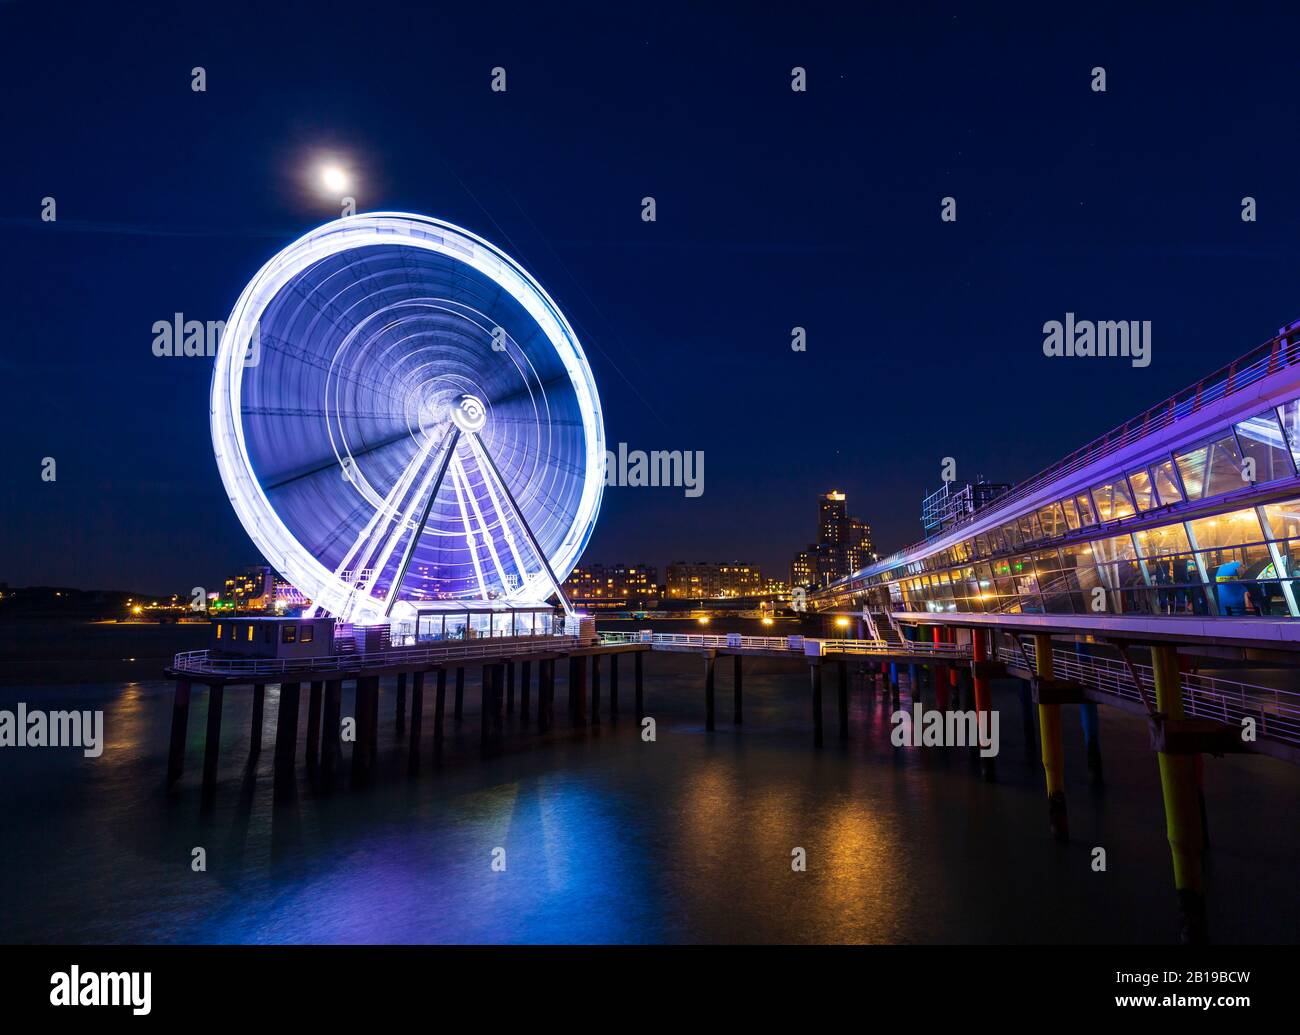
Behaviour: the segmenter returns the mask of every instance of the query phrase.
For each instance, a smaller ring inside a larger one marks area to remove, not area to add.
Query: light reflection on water
[[[246,770],[251,693],[226,692],[221,785],[212,812],[201,814],[198,789],[206,695],[197,692],[190,719],[186,778],[171,796],[161,787],[172,699],[169,683],[0,691],[0,707],[104,707],[107,750],[97,761],[68,750],[0,750],[0,936],[4,941],[347,942],[981,942],[1172,941],[1178,931],[1157,775],[1143,723],[1102,709],[1108,787],[1089,791],[1077,722],[1066,710],[1067,781],[1073,842],[1063,849],[1048,838],[1040,775],[1027,761],[1015,688],[1000,688],[1003,747],[997,786],[985,785],[962,752],[891,748],[885,702],[855,689],[849,745],[836,741],[833,688],[826,696],[827,747],[811,750],[805,669],[751,662],[746,673],[746,725],[737,733],[721,706],[717,733],[703,731],[699,659],[659,655],[647,662],[647,702],[658,721],[658,742],[645,744],[630,714],[630,678],[623,692],[624,715],[590,732],[568,731],[559,687],[558,730],[540,741],[533,730],[507,729],[505,751],[487,760],[478,758],[477,692],[471,679],[464,726],[453,725],[440,767],[430,755],[432,693],[426,693],[425,750],[420,778],[405,781],[389,691],[382,697],[381,778],[371,790],[317,795],[302,772],[292,801],[274,802],[270,771],[279,688],[268,688],[261,757]],[[1217,940],[1294,941],[1300,915],[1291,886],[1299,770],[1265,758],[1208,761],[1211,935]],[[1108,848],[1109,872],[1096,875],[1088,865],[1094,844]],[[207,849],[207,873],[189,868],[194,846]],[[807,873],[791,870],[791,850],[807,850]],[[495,847],[506,848],[506,872],[490,870]]]

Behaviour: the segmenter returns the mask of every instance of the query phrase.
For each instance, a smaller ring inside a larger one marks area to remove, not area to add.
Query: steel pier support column
[[[351,771],[354,784],[364,782],[370,776],[374,761],[373,753],[376,743],[374,728],[378,695],[378,677],[361,677],[356,680],[355,706],[356,738],[353,746]]]
[[[538,661],[538,702],[537,706],[538,722],[538,732],[546,732],[550,727],[552,719],[554,661],[550,659],[543,659]]]
[[[309,771],[316,772],[319,766],[322,701],[323,681],[311,681],[309,692],[306,755],[306,761]]]
[[[423,693],[425,673],[417,670],[413,675],[413,680],[411,702],[411,721],[408,757],[408,773],[413,776],[418,772],[423,710]]]
[[[275,766],[277,771],[291,773],[296,759],[296,748],[300,703],[301,684],[297,682],[282,682],[280,686],[279,705],[277,720],[275,752]]]
[[[496,712],[494,666],[484,665],[481,671],[481,682],[480,749],[487,750],[491,738],[491,730],[495,723]]]
[[[438,668],[436,676],[434,726],[434,739],[435,755],[441,748],[443,737],[445,703],[447,676],[446,668]]]
[[[506,701],[506,714],[513,714],[515,709],[515,665],[513,661],[508,661],[505,665]]]
[[[1184,943],[1201,944],[1207,940],[1205,901],[1202,874],[1202,857],[1204,841],[1198,800],[1196,774],[1196,756],[1185,754],[1176,755],[1158,752],[1158,761],[1166,819],[1167,836],[1171,850],[1175,882],[1182,914],[1182,939]],[[1155,684],[1156,710],[1170,720],[1184,719],[1181,682],[1176,647],[1160,645],[1151,647]]]
[[[1084,738],[1090,782],[1095,787],[1103,786],[1102,761],[1099,736],[1099,724],[1098,705],[1091,701],[1084,701],[1080,707],[1080,717]]]
[[[494,732],[499,735],[503,731],[505,718],[505,664],[500,662],[493,665],[493,679],[492,688],[494,709],[493,714],[493,720]]]
[[[709,651],[704,654],[705,673],[704,678],[706,731],[715,731],[715,680],[716,652]]]
[[[175,686],[167,775],[167,785],[175,784],[183,772],[186,737],[191,695],[191,682],[187,679],[177,679]]]
[[[219,754],[224,688],[222,684],[209,684],[208,704],[203,771],[203,793],[208,796],[215,787]]]
[[[600,717],[601,675],[599,654],[592,654],[591,659],[591,718],[594,723],[599,723]]]
[[[992,713],[991,680],[987,676],[976,673],[973,677],[974,696],[977,721],[989,722],[991,731]],[[972,640],[972,657],[975,663],[990,661],[989,637],[992,632],[977,628],[970,629]],[[981,767],[985,779],[990,781],[996,779],[996,757],[981,757]]]
[[[914,701],[921,701],[921,692],[918,667],[915,663],[910,663],[908,669],[911,695]],[[917,628],[909,625],[902,628],[910,647],[917,639]]]
[[[610,715],[615,718],[618,714],[618,694],[619,656],[616,652],[610,655],[610,680],[609,693]]]
[[[585,726],[587,722],[587,666],[584,658],[575,656],[570,659],[569,697],[571,718],[575,724]]]
[[[742,666],[743,656],[739,653],[733,656],[733,723],[738,726],[742,724],[742,699],[743,687]]]
[[[643,651],[637,651],[634,656],[634,691],[636,715],[638,722],[643,718],[644,712],[643,683]]]
[[[1064,785],[1064,767],[1060,704],[1040,704],[1038,708],[1040,728],[1040,744],[1048,798],[1050,828],[1057,840],[1068,841],[1068,823]],[[1052,639],[1050,634],[1034,633],[1036,674],[1043,679],[1053,679]]]
[[[262,729],[264,721],[265,684],[259,683],[253,686],[254,693],[250,735],[250,757],[255,756],[259,753],[262,745]]]
[[[837,690],[838,702],[838,724],[839,738],[847,741],[849,734],[849,707],[848,684],[848,661],[843,659],[838,662],[837,668],[838,684]]]
[[[342,680],[329,680],[325,682],[321,735],[321,770],[328,780],[332,781],[341,763],[341,749],[340,740]]]
[[[1033,703],[1030,683],[1025,680],[1020,680],[1020,695],[1023,733],[1027,760],[1031,766],[1041,763],[1041,755],[1032,749],[1036,738],[1033,711]]]
[[[531,661],[523,660],[520,666],[520,718],[522,723],[527,723],[530,717],[531,667]]]
[[[399,736],[405,732],[406,724],[406,697],[407,673],[399,673],[397,679],[396,720],[396,732]]]
[[[458,667],[456,671],[454,691],[454,718],[458,721],[463,718],[464,686],[465,680],[463,667]]]
[[[814,746],[820,749],[823,745],[822,687],[822,667],[819,662],[815,662],[811,665],[812,703],[814,730]]]

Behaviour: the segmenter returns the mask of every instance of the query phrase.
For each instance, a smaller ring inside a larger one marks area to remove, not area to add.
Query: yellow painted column
[[[1068,840],[1068,824],[1064,783],[1064,762],[1060,704],[1038,704],[1042,764],[1044,769],[1049,810],[1049,826],[1057,840]],[[1053,679],[1052,640],[1050,634],[1034,633],[1036,674],[1043,679]]]
[[[1207,939],[1202,868],[1203,835],[1197,790],[1196,755],[1159,752],[1157,756],[1166,818],[1167,837],[1170,845],[1176,887],[1182,912],[1184,942],[1202,943]],[[1155,680],[1156,710],[1169,719],[1183,719],[1182,689],[1176,648],[1169,646],[1153,646],[1152,657]]]

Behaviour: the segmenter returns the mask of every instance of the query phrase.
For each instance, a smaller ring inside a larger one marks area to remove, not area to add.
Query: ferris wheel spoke
[[[478,452],[479,448],[476,438],[472,436],[467,439],[474,457],[493,508],[499,518],[502,533],[522,583],[527,580],[527,569],[520,553],[514,533],[510,526],[508,512],[502,505],[501,500],[494,485],[494,480]]]
[[[555,387],[568,383],[569,379],[567,372],[562,371],[546,379],[539,379],[536,385],[526,385],[498,398],[489,398],[493,406],[500,406],[506,403],[522,398],[533,398],[535,393],[539,392],[545,399],[545,391],[547,387]]]
[[[389,599],[394,602],[416,539],[422,534],[428,510],[421,508],[421,501],[429,492],[430,485],[436,480],[440,484],[444,466],[429,464],[416,491],[407,498],[410,487],[432,453],[434,441],[431,436],[420,455],[405,469],[400,479],[404,486],[398,499],[406,500],[383,543],[379,553],[368,565],[375,573],[371,583],[372,594],[375,584],[382,576],[398,543],[409,528],[414,525],[407,549],[404,553],[399,577],[389,590]],[[392,506],[384,521],[396,516],[397,506]],[[423,519],[416,524],[415,516],[419,512]],[[454,438],[447,455],[455,450]],[[433,495],[438,491],[435,485]]]
[[[317,370],[329,377],[333,377],[372,391],[382,398],[388,398],[392,391],[392,385],[375,378],[366,377],[344,369],[302,348],[275,335],[262,331],[259,335],[259,342],[270,351]]]
[[[381,539],[400,503],[406,496],[419,471],[433,446],[431,438],[405,468],[379,507],[375,507],[370,517],[334,570],[335,578],[348,582],[355,591],[362,580],[362,573],[370,567],[369,560],[379,546]],[[343,577],[350,568],[354,573],[349,581]],[[393,532],[400,531],[405,525],[398,522]]]
[[[312,463],[280,478],[275,482],[262,486],[264,492],[268,493],[277,491],[297,482],[314,477],[327,472],[336,472],[340,466],[338,456],[331,451],[327,458]],[[358,450],[350,451],[349,455],[354,462],[363,457],[374,455],[393,446],[410,441],[410,430],[404,430]]]
[[[442,459],[431,487],[426,483],[417,496],[417,500],[422,496],[425,500],[420,517],[408,540],[395,578],[389,586],[387,603],[384,612],[385,616],[390,615],[399,595],[414,555],[415,549],[425,530],[432,508],[456,451],[460,433],[459,429],[452,427],[447,441]]]
[[[466,493],[471,510],[481,532],[484,544],[491,559],[503,593],[509,592],[509,585],[505,571],[495,546],[491,528],[484,516],[477,497],[470,489],[470,484],[466,470],[458,456],[455,462],[461,482],[466,488]]]
[[[487,600],[487,589],[478,555],[474,530],[469,518],[465,500],[465,491],[461,481],[457,467],[453,466],[451,473],[453,485],[467,545],[471,558],[481,597]]]
[[[509,487],[501,476],[500,472],[486,445],[479,440],[477,444],[483,457],[529,539],[547,574],[556,594],[567,614],[571,617],[575,612],[560,582],[551,566],[550,562],[518,505]],[[469,433],[470,439],[477,439],[476,435]]]
[[[249,406],[242,411],[247,415],[282,417],[316,417],[323,418],[336,417],[341,420],[358,419],[400,420],[403,415],[393,411],[365,411],[351,410],[340,412],[327,411],[325,407],[315,408],[301,408],[258,406]]]

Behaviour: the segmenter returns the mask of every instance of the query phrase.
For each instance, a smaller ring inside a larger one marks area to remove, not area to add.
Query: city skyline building
[[[574,605],[599,607],[644,606],[658,601],[660,594],[657,566],[642,564],[625,564],[620,562],[612,564],[595,563],[577,565],[562,584]]]
[[[866,566],[876,557],[869,523],[849,514],[846,494],[837,488],[818,495],[818,513],[817,540],[795,554],[790,567],[790,586],[809,588],[826,586]]]
[[[677,561],[668,565],[666,576],[666,596],[672,599],[717,599],[756,596],[763,595],[765,585],[761,572],[757,566],[738,561],[728,562],[694,562]]]

